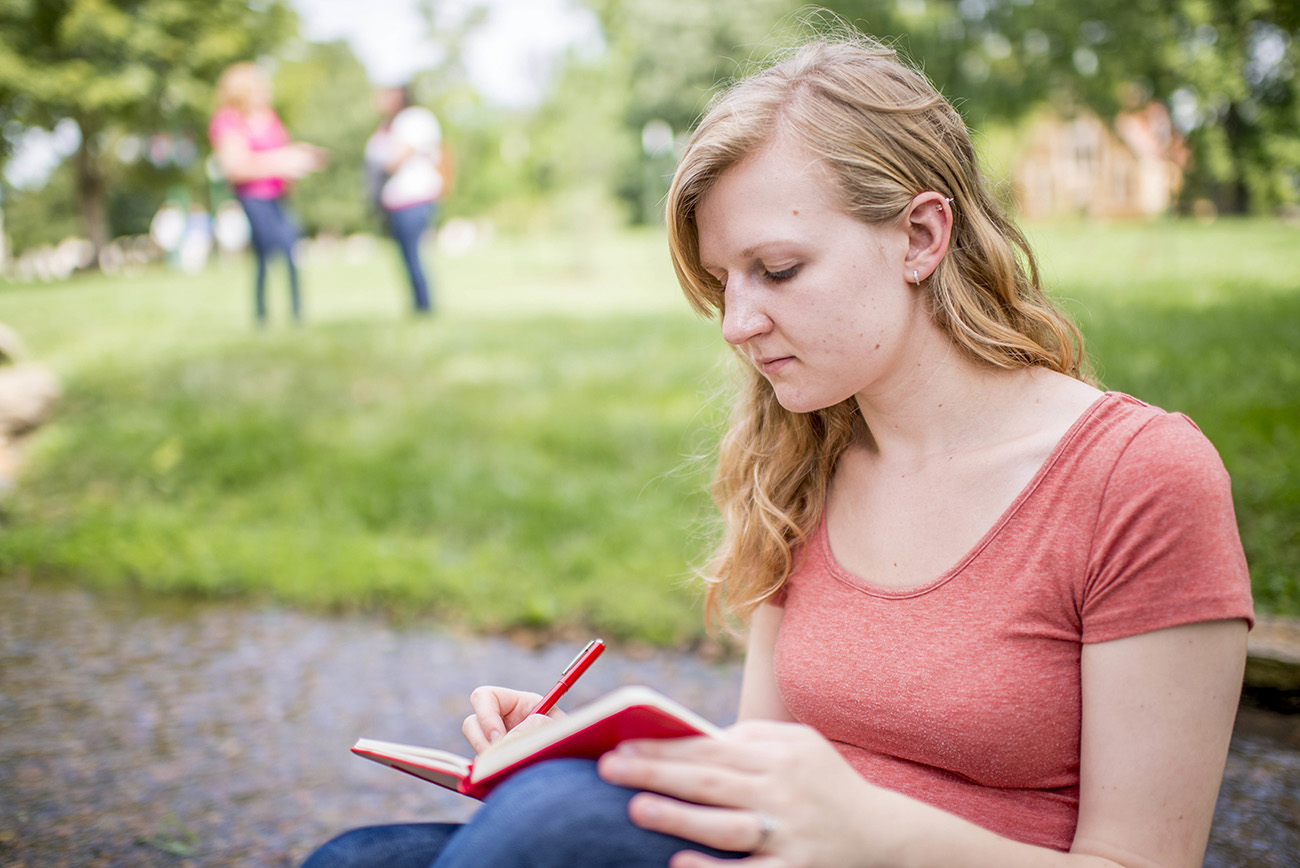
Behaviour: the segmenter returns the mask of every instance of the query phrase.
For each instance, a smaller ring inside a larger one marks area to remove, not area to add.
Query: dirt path
[[[72,588],[53,588],[0,579],[0,868],[63,866],[294,866],[315,843],[342,829],[371,822],[464,818],[476,803],[352,757],[346,749],[358,735],[455,748],[469,690],[482,682],[547,685],[575,651],[569,644],[532,652],[506,640],[457,635],[427,628],[400,629],[365,619],[326,619],[273,609],[106,599]],[[1245,713],[1234,743],[1207,867],[1283,868],[1300,852],[1300,731],[1295,718]],[[639,682],[658,687],[720,723],[733,719],[739,675],[736,663],[713,665],[664,651],[635,658],[611,649],[565,700],[577,704],[621,684]]]

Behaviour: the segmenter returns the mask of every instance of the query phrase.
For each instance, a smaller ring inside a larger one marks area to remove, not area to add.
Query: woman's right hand
[[[291,180],[298,180],[307,175],[322,170],[328,163],[328,152],[316,146],[304,143],[294,143],[283,148],[282,169],[284,176]]]
[[[540,694],[493,686],[480,686],[472,692],[470,698],[474,713],[466,718],[461,730],[477,754],[511,732],[527,730],[545,723],[550,717],[530,714],[542,698]]]

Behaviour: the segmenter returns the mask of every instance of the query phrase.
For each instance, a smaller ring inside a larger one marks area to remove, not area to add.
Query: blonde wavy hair
[[[719,282],[701,267],[696,212],[722,175],[780,135],[804,146],[823,163],[846,212],[871,225],[896,223],[917,194],[933,190],[953,200],[954,221],[949,251],[925,285],[932,319],[975,361],[1007,370],[1037,365],[1088,381],[1091,377],[1078,328],[1042,294],[1037,264],[1027,242],[986,187],[965,122],[925,76],[881,43],[857,35],[808,42],[784,59],[731,87],[713,102],[685,148],[667,196],[669,245],[677,277],[691,305],[702,315],[721,317],[725,301]],[[820,523],[829,480],[843,451],[868,433],[854,398],[807,414],[784,410],[767,380],[751,365],[744,365],[743,381],[721,444],[713,490],[726,530],[702,576],[707,584],[706,611],[712,623],[725,622],[727,613],[744,617],[779,591],[794,566],[796,553]]]

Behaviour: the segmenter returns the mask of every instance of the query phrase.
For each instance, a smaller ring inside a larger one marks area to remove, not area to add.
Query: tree
[[[1300,5],[1294,0],[976,0],[822,0],[830,14],[893,45],[922,67],[976,129],[1016,120],[1047,105],[1068,111],[1085,108],[1109,118],[1136,100],[1155,100],[1167,106],[1193,153],[1185,195],[1213,198],[1222,210],[1260,210],[1300,202]],[[692,122],[713,88],[742,69],[747,59],[762,59],[763,45],[806,12],[800,0],[719,0],[706,4],[682,0],[584,0],[599,16],[609,41],[604,68],[628,96],[623,120],[632,133],[657,117],[679,132]],[[641,182],[624,176],[626,190],[638,189]]]
[[[65,163],[54,170],[42,191],[4,191],[4,229],[10,240],[15,254],[47,244],[52,244],[77,233],[78,219],[75,205],[74,180],[70,165]]]
[[[145,139],[162,132],[194,140],[203,138],[206,117],[211,111],[212,83],[223,68],[234,61],[259,57],[296,30],[296,19],[284,0],[206,0],[200,4],[179,0],[9,0],[0,3],[0,97],[10,97],[5,124],[48,128],[65,117],[74,120],[80,131],[80,143],[73,159],[78,204],[86,235],[98,251],[108,240],[107,197],[117,165],[116,146],[125,139]]]
[[[671,170],[671,142],[665,154],[655,146],[655,139],[681,135],[691,128],[720,84],[738,75],[750,61],[760,59],[790,15],[791,0],[715,0],[706,4],[691,0],[659,0],[653,4],[632,0],[584,0],[601,22],[608,43],[604,55],[597,63],[585,62],[586,72],[570,71],[562,81],[574,84],[574,76],[583,81],[585,96],[570,89],[553,109],[563,113],[574,108],[574,99],[584,99],[581,109],[589,111],[598,104],[613,113],[611,120],[622,127],[621,135],[605,134],[614,149],[596,164],[606,170],[605,183],[612,186],[635,220],[648,221],[657,216]],[[593,145],[590,138],[583,140],[587,148]]]
[[[1011,120],[1042,105],[1084,107],[1110,118],[1134,99],[1163,102],[1187,138],[1193,156],[1188,194],[1210,197],[1231,211],[1259,210],[1300,201],[1300,85],[1294,72],[1300,64],[1300,6],[1293,0],[1075,0],[1069,3],[1029,2],[1025,0],[829,0],[830,8],[876,35],[894,37],[958,106],[973,126],[992,120]]]

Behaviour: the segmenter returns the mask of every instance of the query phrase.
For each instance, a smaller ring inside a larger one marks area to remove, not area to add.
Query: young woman
[[[672,260],[692,305],[721,319],[722,335],[741,356],[745,382],[721,450],[716,490],[727,531],[709,571],[711,612],[737,612],[749,625],[739,720],[722,738],[624,744],[598,762],[546,764],[512,778],[465,827],[409,826],[362,829],[335,840],[311,866],[381,864],[383,847],[401,842],[411,865],[622,865],[700,868],[736,858],[755,866],[1041,866],[1193,868],[1202,861],[1238,699],[1253,606],[1226,475],[1214,449],[1187,418],[1090,385],[1078,332],[1042,295],[1033,256],[982,183],[964,122],[923,76],[874,43],[817,42],[732,89],[711,107],[681,158],[668,203]],[[536,694],[480,687],[463,730],[477,750],[530,719]]]
[[[298,232],[285,209],[284,200],[290,183],[325,166],[325,152],[314,146],[293,142],[271,103],[272,91],[269,76],[253,63],[238,63],[225,70],[217,82],[217,109],[209,125],[209,136],[219,168],[231,186],[247,217],[256,258],[255,309],[257,324],[264,325],[267,319],[266,290],[267,261],[278,252],[285,257],[291,296],[291,309],[294,320],[300,322],[302,314],[298,275],[293,254]]]

